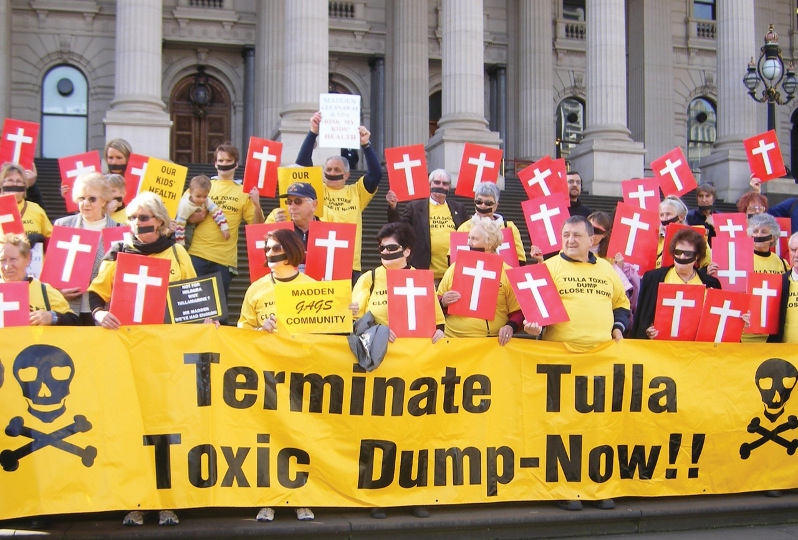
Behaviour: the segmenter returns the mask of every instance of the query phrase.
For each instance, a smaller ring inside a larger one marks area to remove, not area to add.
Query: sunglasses
[[[696,253],[696,251],[692,250],[688,250],[674,249],[674,255],[681,257],[689,258],[693,257]]]
[[[378,247],[378,251],[382,253],[383,252],[393,252],[398,250],[402,247],[398,244],[388,244],[386,245],[379,245]]]
[[[301,198],[293,199],[287,198],[286,200],[286,204],[287,206],[296,205],[302,205],[305,201],[306,200]]]
[[[594,233],[602,235],[607,233],[606,229],[604,229],[594,226]]]
[[[269,245],[265,246],[264,251],[267,253],[272,252],[279,253],[283,251],[283,247],[282,244],[277,243],[279,244],[274,244],[270,246]]]
[[[78,197],[77,199],[77,203],[80,204],[86,202],[88,202],[92,204],[96,203],[99,199],[99,198],[95,196],[92,196],[88,197]]]
[[[137,220],[141,223],[145,223],[149,221],[149,220],[153,218],[153,216],[141,214],[139,215],[128,216],[128,221],[132,221]]]
[[[488,201],[480,199],[475,199],[475,205],[480,206],[487,206],[489,207],[494,205],[496,201]]]

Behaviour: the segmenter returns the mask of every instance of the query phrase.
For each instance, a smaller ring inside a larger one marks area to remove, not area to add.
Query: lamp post
[[[787,67],[785,76],[784,62],[778,42],[778,36],[774,31],[773,23],[764,38],[765,44],[761,47],[758,61],[754,63],[753,56],[749,63],[746,74],[742,80],[748,90],[748,94],[757,102],[768,104],[768,130],[775,130],[775,104],[785,104],[792,99],[798,85],[792,63]],[[761,80],[765,87],[757,97],[756,90]],[[781,82],[787,99],[782,99],[778,86]]]

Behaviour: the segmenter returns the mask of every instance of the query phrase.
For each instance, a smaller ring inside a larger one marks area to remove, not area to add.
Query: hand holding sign
[[[551,195],[522,202],[522,206],[532,244],[541,248],[544,254],[550,253],[560,249],[561,239],[560,232],[569,215],[568,208],[569,202],[568,195],[558,192]]]
[[[464,251],[458,255],[458,262],[455,266],[451,290],[460,292],[461,297],[458,301],[448,305],[448,314],[491,320],[495,318],[503,262],[501,256],[496,254],[468,251]]]
[[[542,326],[569,321],[569,317],[547,266],[540,264],[508,269],[506,273],[526,320],[531,323],[536,323]]]
[[[171,260],[124,253],[118,253],[110,306],[110,312],[114,314],[122,325],[147,324],[163,324],[166,305]]]
[[[427,338],[432,337],[436,330],[435,317],[435,304],[438,300],[435,295],[433,274],[432,270],[388,269],[387,273],[388,301],[388,319],[390,328],[397,337],[420,337]]]
[[[249,147],[244,176],[243,190],[246,194],[253,188],[257,189],[260,195],[270,198],[274,197],[278,179],[277,171],[280,164],[282,149],[282,143],[254,137],[250,137]]]
[[[319,125],[319,131],[318,144],[320,148],[360,148],[360,95],[334,94],[320,94],[320,101],[321,121]]]
[[[616,209],[612,233],[608,247],[607,254],[613,256],[617,253],[621,253],[625,261],[639,265],[641,273],[654,267],[658,242],[659,216],[657,212],[640,209],[633,205],[619,202]]]
[[[749,166],[751,173],[763,182],[784,176],[786,172],[777,136],[775,131],[772,130],[747,139],[743,141],[748,159]]]
[[[706,287],[702,285],[674,284],[660,283],[658,287],[657,303],[653,325],[657,332],[655,339],[679,341],[691,341],[695,339],[702,312]]]

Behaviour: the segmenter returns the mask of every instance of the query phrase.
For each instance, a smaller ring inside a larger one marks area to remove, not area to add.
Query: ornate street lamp
[[[754,63],[753,56],[749,63],[747,72],[743,79],[744,84],[748,90],[749,95],[757,102],[768,104],[768,130],[775,130],[775,104],[787,104],[793,97],[798,85],[791,61],[785,75],[784,62],[778,42],[778,36],[774,31],[772,23],[765,37],[765,44],[761,47],[758,61]],[[759,98],[756,94],[756,90],[761,80],[765,86]],[[781,82],[782,88],[786,95],[786,99],[782,99],[778,86]]]
[[[205,114],[205,109],[212,103],[213,97],[212,91],[208,83],[208,77],[205,72],[205,66],[199,65],[197,68],[197,73],[193,82],[189,90],[189,98],[194,108],[195,115],[201,119]]]

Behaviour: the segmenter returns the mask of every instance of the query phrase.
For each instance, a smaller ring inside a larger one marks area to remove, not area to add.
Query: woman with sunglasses
[[[411,226],[402,222],[384,224],[377,235],[378,248],[380,255],[381,265],[375,269],[363,273],[358,279],[353,289],[350,307],[355,318],[359,318],[370,312],[374,317],[376,324],[388,326],[388,320],[387,271],[391,269],[413,269],[408,261],[415,242],[415,234]],[[438,327],[431,337],[433,344],[443,337],[444,317],[440,306],[436,301],[436,323]],[[394,343],[396,336],[393,331],[389,331],[389,342]]]
[[[281,282],[293,282],[300,283],[316,281],[300,271],[298,267],[302,264],[305,254],[304,246],[299,235],[289,229],[277,229],[266,234],[266,244],[264,248],[266,256],[266,265],[270,268],[270,273],[253,282],[247,290],[242,304],[238,327],[264,331],[272,333],[277,330],[275,311],[274,285]]]
[[[106,309],[106,304],[110,300],[116,268],[117,254],[127,253],[169,260],[171,264],[169,282],[178,281],[197,277],[189,255],[183,247],[177,244],[171,235],[169,215],[160,196],[150,192],[143,192],[133,199],[126,208],[132,233],[130,244],[119,242],[114,244],[104,258],[98,274],[89,287],[89,298],[93,316],[98,326],[109,329],[119,329],[120,320],[111,312]]]
[[[500,195],[500,191],[496,184],[491,182],[482,182],[476,186],[474,202],[475,204],[475,212],[474,217],[479,217],[491,219],[502,229],[507,228],[512,232],[517,258],[521,265],[526,264],[526,255],[519,231],[513,222],[505,220],[503,216],[496,212],[498,206]],[[457,230],[457,232],[469,232],[471,229],[471,220],[466,220]]]
[[[673,265],[648,271],[643,275],[632,333],[632,337],[640,339],[648,338],[653,339],[658,336],[658,331],[653,325],[657,301],[657,296],[660,283],[702,285],[708,288],[721,289],[721,283],[703,268],[698,268],[697,261],[702,260],[706,253],[707,246],[703,235],[691,228],[677,230],[671,239],[668,249],[674,261]]]
[[[121,226],[106,213],[107,204],[110,199],[110,188],[103,174],[95,172],[78,177],[75,182],[71,191],[73,200],[79,207],[79,213],[60,218],[55,221],[53,225],[93,230],[101,232],[105,228]],[[94,326],[95,322],[91,313],[88,294],[79,288],[69,288],[59,290],[69,302],[72,310],[80,315],[81,325]],[[91,275],[92,280],[97,277],[104,254],[102,239],[99,243]]]

